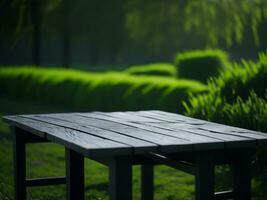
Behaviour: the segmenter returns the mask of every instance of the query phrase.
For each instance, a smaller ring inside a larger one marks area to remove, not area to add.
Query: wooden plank
[[[167,112],[155,110],[151,111],[141,111],[137,113],[140,113],[143,117],[143,115],[150,116],[148,115],[155,117],[157,119],[168,119],[173,120],[186,122],[190,124],[203,124],[207,123],[207,121],[194,118],[193,118],[178,114]]]
[[[233,191],[229,190],[231,191],[227,191],[217,192],[214,194],[214,200],[226,200],[233,199],[234,195]]]
[[[68,115],[64,115],[53,114],[49,115],[27,115],[23,116],[26,117],[30,119],[37,120],[55,125],[72,129],[84,132],[90,135],[98,137],[127,145],[131,146],[136,154],[148,152],[158,152],[159,147],[157,144],[146,141],[127,135],[125,135],[107,130],[102,129],[97,126],[92,126],[84,123],[83,124],[81,120],[75,121],[73,117],[70,119]]]
[[[116,118],[112,118],[110,115],[109,118],[107,118],[105,117],[109,114],[104,112],[103,119],[110,121],[112,120],[114,122],[123,124],[129,126],[144,130],[160,134],[175,137],[181,139],[188,140],[195,144],[198,143],[205,143],[207,148],[208,147],[209,147],[208,143],[214,142],[217,144],[211,144],[209,145],[216,146],[216,148],[223,148],[223,144],[220,145],[219,143],[224,142],[216,139],[203,136],[196,137],[196,135],[188,133],[189,132],[182,131],[177,134],[178,133],[171,130],[166,130],[159,128],[150,126],[146,124],[137,123],[127,122],[121,122]],[[88,116],[91,117],[91,113],[88,114],[86,113],[79,114],[86,117]],[[94,117],[98,117],[100,119],[102,115],[101,114],[103,113],[98,113],[98,115],[94,115]],[[148,123],[151,124],[155,124],[153,123]],[[202,148],[204,147],[199,147]]]
[[[54,185],[66,184],[66,177],[48,177],[44,178],[37,178],[27,179],[26,182],[26,186],[28,187],[32,187]]]
[[[222,125],[206,124],[204,125],[200,125],[198,128],[202,130],[206,130],[214,132],[226,134],[233,135],[250,138],[252,139],[256,139],[259,144],[266,144],[267,142],[267,134],[262,133],[254,131],[247,130],[247,132],[244,131],[244,129],[241,129],[241,132],[238,132],[238,128],[226,126],[225,127]]]
[[[18,116],[16,118],[16,122],[23,125],[33,132],[40,132],[46,134],[47,139],[66,146],[84,154],[88,156],[96,156],[119,155],[123,154],[127,155],[133,153],[133,149],[130,146],[120,143],[94,136],[81,132],[71,129],[64,128],[47,123],[27,118]]]
[[[243,147],[251,147],[256,146],[256,139],[253,139],[245,137],[239,135],[235,135],[218,133],[207,131],[201,130],[193,127],[199,127],[197,126],[191,126],[193,125],[186,126],[186,124],[174,123],[162,123],[158,124],[154,123],[149,123],[150,126],[157,127],[164,129],[172,130],[178,132],[182,130],[183,131],[190,133],[192,133],[198,136],[199,135],[213,138],[217,139],[222,140],[225,142],[225,146],[226,148]]]
[[[213,200],[214,198],[214,181],[215,183],[214,176],[214,169],[215,171],[214,159],[210,152],[201,152],[197,154],[196,159],[196,165],[195,163],[196,171],[195,182],[196,200]]]
[[[117,118],[115,118],[111,116],[107,115],[107,113],[101,112],[92,112],[88,113],[76,113],[76,115],[92,119],[97,119],[106,121],[111,122],[119,123],[123,125],[128,125],[130,124],[131,126],[131,122],[126,121],[122,120],[120,120]]]
[[[133,114],[133,113],[137,113],[135,112],[111,112],[107,113],[103,113],[106,114],[109,116],[115,117],[123,121],[134,122],[145,122],[158,123],[163,121],[161,120],[150,118],[144,117]],[[95,112],[100,114],[102,113],[100,112]]]
[[[225,141],[216,139],[209,137],[199,135],[199,136],[194,134],[183,131],[178,131],[180,132],[169,130],[163,129],[155,127],[150,126],[146,124],[129,122],[122,122],[117,118],[110,116],[107,119],[108,113],[105,113],[102,115],[102,113],[98,113],[97,115],[95,113],[94,117],[97,116],[99,120],[103,116],[103,119],[101,120],[105,120],[108,122],[116,122],[117,124],[121,124],[140,129],[144,131],[147,131],[159,134],[159,135],[170,136],[179,139],[186,140],[194,144],[194,149],[197,150],[218,149],[223,149],[224,147],[224,142]],[[88,117],[92,120],[92,116],[91,113],[87,114],[88,113],[79,113],[80,116]],[[151,124],[153,123],[148,123]]]
[[[131,126],[132,122],[131,121],[127,121],[119,118],[118,117],[109,115],[109,113],[101,112],[93,112],[89,113],[75,113],[80,116],[84,116],[90,118],[100,119],[102,120],[114,122],[126,125],[130,124]],[[138,121],[138,123],[154,123],[154,122],[149,122],[149,121],[147,118],[146,121]],[[170,122],[174,122],[174,120],[170,120],[166,121],[160,120],[160,122],[156,122],[155,123]],[[140,113],[138,112],[125,112],[125,113],[133,115],[137,115],[134,113]],[[176,119],[175,121],[177,121]]]
[[[234,199],[237,200],[250,200],[251,198],[251,168],[252,152],[249,150],[245,150],[245,149],[240,153],[235,156],[239,158],[232,163],[233,179],[233,185]]]
[[[246,129],[231,126],[215,123],[211,122],[203,125],[199,125],[198,128],[208,129],[214,131],[227,132],[231,132],[236,133],[234,132],[241,133],[251,133],[251,134],[265,138],[267,138],[267,134],[265,133],[260,132]]]
[[[85,193],[84,192],[84,159],[83,155],[80,154],[70,149],[66,148],[65,147],[65,152],[66,166],[65,164],[66,170],[66,176],[67,196],[67,200],[84,200]]]
[[[162,124],[156,124],[159,125],[158,127],[145,124],[137,124],[133,126],[135,126],[144,129],[171,136],[183,139],[187,139],[188,140],[193,144],[194,144],[194,149],[196,150],[215,149],[223,149],[224,147],[224,142],[223,140],[210,137],[202,135],[198,135],[194,133],[186,131],[180,130],[174,130],[168,129],[163,126],[160,125]]]
[[[132,200],[132,161],[127,157],[115,157],[110,161],[109,168],[109,187],[110,199],[113,200]]]
[[[13,153],[14,163],[13,161],[14,169],[14,192],[15,200],[26,200],[27,198],[26,183],[25,185],[26,175],[26,145],[23,136],[23,134],[21,134],[21,129],[20,129],[16,127],[12,127],[13,139]]]
[[[238,134],[239,136],[243,136],[251,138],[258,139],[265,139],[267,136],[267,134],[265,133],[260,132],[246,129],[237,127],[230,126],[212,122],[210,122],[185,116],[173,113],[172,113],[161,111],[155,110],[157,111],[141,111],[143,112],[147,112],[156,113],[159,115],[172,117],[176,118],[175,117],[179,118],[184,119],[185,122],[189,122],[190,124],[190,120],[194,121],[203,122],[203,124],[199,124],[198,126],[206,130],[215,131],[222,133],[230,133],[228,132],[235,133],[247,133],[247,135],[246,136],[244,135]]]
[[[31,126],[36,127],[38,124],[38,122],[31,121],[27,121],[26,119],[21,118],[18,116],[4,116],[3,119],[6,122],[12,125],[20,128],[24,130],[34,134],[41,137],[41,138],[45,138],[46,136],[47,135],[43,132],[42,131],[30,128]]]
[[[159,134],[154,132],[147,131],[117,123],[90,118],[90,121],[88,118],[69,114],[54,114],[52,115],[41,115],[27,116],[33,119],[41,120],[63,126],[66,126],[75,125],[78,130],[81,130],[81,127],[94,127],[116,133],[118,133],[112,136],[115,140],[117,134],[121,134],[138,139],[144,140],[144,141],[158,145],[161,151],[165,152],[187,151],[192,149],[192,144],[190,141],[181,139],[166,135]]]
[[[164,115],[160,115],[156,113],[149,111],[140,111],[136,112],[126,112],[133,115],[140,116],[150,119],[154,119],[159,120],[162,122],[183,122],[185,121],[176,117],[169,117]]]
[[[154,198],[154,165],[152,164],[144,164],[142,165],[141,166],[141,200],[153,200]]]
[[[155,114],[159,116],[159,118],[163,116],[165,117],[169,117],[171,118],[184,120],[185,123],[188,124],[187,126],[191,125],[200,128],[205,131],[206,130],[235,136],[239,136],[245,138],[245,137],[249,139],[256,139],[257,143],[264,145],[267,144],[266,138],[267,134],[255,131],[253,131],[241,128],[234,127],[206,121],[188,117],[172,113],[161,111],[142,111],[139,113],[147,113],[147,115],[151,114],[155,115]]]
[[[195,175],[195,171],[196,171],[194,166],[190,163],[184,162],[185,161],[174,160],[168,157],[161,155],[157,154],[153,154],[152,153],[144,155],[145,158],[149,160],[154,161],[154,164],[163,164],[178,170],[188,173],[192,175]]]

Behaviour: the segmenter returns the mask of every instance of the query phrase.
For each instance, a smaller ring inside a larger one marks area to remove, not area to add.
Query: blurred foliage
[[[246,101],[238,97],[235,103],[231,104],[227,103],[224,107],[222,111],[221,111],[225,117],[224,121],[232,125],[249,129],[255,129],[263,132],[267,132],[267,122],[266,124],[267,116],[267,93],[265,93],[265,97],[264,98],[258,97],[256,93],[252,90]]]
[[[182,112],[182,101],[186,101],[189,93],[198,93],[206,91],[206,86],[196,81],[190,80],[177,80],[174,78],[169,78],[150,76],[136,76],[123,73],[114,72],[98,73],[90,73],[72,70],[65,70],[42,68],[18,67],[0,68],[0,84],[1,88],[0,95],[4,95],[11,98],[50,104],[55,105],[60,105],[75,109],[75,110],[88,111],[96,110],[105,111],[128,110],[153,109],[160,109],[168,111]]]
[[[194,31],[198,30],[199,35],[208,35],[207,39],[209,44],[214,45],[218,44],[219,40],[221,39],[225,40],[228,46],[232,45],[233,41],[240,43],[246,39],[243,37],[246,28],[251,29],[254,38],[255,44],[259,45],[258,29],[262,22],[264,22],[267,18],[267,1],[263,0],[234,0],[236,1],[228,0],[213,0],[199,1],[193,0],[189,2],[185,8],[185,30],[190,31]]]
[[[208,94],[198,95],[192,95],[188,103],[184,103],[186,110],[186,114],[193,117],[200,118],[220,123],[258,131],[267,132],[267,83],[266,79],[267,75],[267,53],[260,53],[259,58],[257,62],[247,61],[243,60],[242,63],[236,64],[231,68],[222,72],[219,77],[211,79],[208,84],[209,90]],[[253,162],[253,172],[255,177],[254,182],[254,186],[255,194],[254,198],[259,200],[266,199],[266,194],[265,190],[267,186],[267,169],[267,151],[263,148],[259,148],[256,156]]]
[[[209,77],[218,75],[220,71],[224,70],[229,64],[229,58],[228,53],[218,49],[216,50],[205,50],[189,51],[182,53],[178,53],[174,61],[178,71],[179,77],[182,78],[194,79],[199,80],[205,82],[207,81]]]
[[[41,10],[46,33],[54,33],[61,25],[63,20],[67,20],[70,26],[69,30],[76,40],[81,42],[88,41],[92,52],[96,54],[99,51],[115,52],[117,58],[120,58],[120,54],[127,49],[127,44],[132,44],[134,48],[139,46],[143,46],[143,51],[159,52],[163,55],[169,55],[177,49],[194,48],[216,47],[221,44],[226,48],[236,44],[246,43],[248,41],[253,40],[255,46],[258,46],[262,40],[266,41],[265,37],[259,33],[267,30],[267,0],[192,0],[188,1],[184,0],[148,0],[144,1],[138,0],[89,1],[79,0],[74,1],[64,0],[0,0],[0,25],[0,34],[17,38],[21,36],[21,33],[27,33],[31,31],[32,22],[31,15],[31,3],[37,1]],[[70,4],[67,11],[65,10],[64,3]],[[64,17],[66,13],[69,17]]]
[[[174,46],[178,49],[183,49],[186,47],[216,47],[221,42],[226,43],[227,48],[235,43],[245,42],[249,37],[253,38],[256,45],[259,45],[260,41],[259,35],[258,30],[264,26],[266,30],[267,10],[267,1],[263,0],[239,0],[235,1],[229,0],[192,0],[188,1],[182,0],[171,0],[167,2],[163,0],[150,1],[132,0],[128,7],[127,22],[127,29],[131,38],[148,43],[150,47],[155,50],[159,50],[163,53],[170,51],[170,48]]]
[[[265,108],[263,101],[265,101],[260,99],[256,101],[257,98],[265,99],[266,95],[267,83],[266,79],[267,75],[267,54],[263,53],[259,53],[259,59],[256,63],[251,61],[247,61],[243,60],[241,64],[236,64],[231,68],[222,72],[219,77],[211,79],[208,85],[209,89],[209,93],[201,95],[195,96],[194,95],[190,98],[189,103],[185,104],[187,115],[218,122],[233,125],[237,125],[255,130],[261,130],[262,126],[257,124],[264,122],[258,119],[261,117],[253,117],[259,115],[265,115],[264,111],[260,111]],[[239,119],[238,115],[243,114],[243,119]],[[244,123],[237,123],[235,120],[238,120],[242,121]],[[250,117],[252,121],[248,121]],[[237,118],[234,120],[234,116]]]
[[[131,66],[124,71],[127,73],[137,75],[149,75],[162,76],[177,77],[177,71],[175,66],[171,64],[167,63],[153,63],[144,65],[136,66]]]
[[[54,10],[56,9],[61,2],[61,0],[0,0],[0,36],[10,40],[16,40],[20,38],[23,34],[31,32],[33,28],[32,14],[32,10],[38,6],[40,9],[41,15],[45,17]],[[37,2],[39,4],[34,4]]]

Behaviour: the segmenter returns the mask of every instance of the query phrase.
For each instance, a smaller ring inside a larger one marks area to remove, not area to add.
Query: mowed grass
[[[32,144],[27,146],[27,177],[62,176],[65,174],[64,153],[64,148],[56,144]],[[175,170],[165,166],[157,166],[155,172],[155,200],[174,200],[178,199],[189,200],[194,199],[194,180],[193,176],[188,175],[177,170]],[[11,134],[10,134],[8,126],[4,122],[0,121],[0,200],[14,200],[13,181],[13,162]],[[86,199],[100,200],[104,199],[108,199],[108,169],[104,166],[88,159],[86,159],[85,166],[85,183]],[[0,100],[0,115],[12,114],[33,113],[65,112],[70,111],[64,108],[46,106],[42,104],[27,103],[19,101],[7,99],[2,97]],[[61,200],[65,199],[65,185],[60,186],[38,187],[28,189],[28,199],[41,200]],[[140,167],[135,165],[133,176],[133,195],[134,199],[140,199]]]

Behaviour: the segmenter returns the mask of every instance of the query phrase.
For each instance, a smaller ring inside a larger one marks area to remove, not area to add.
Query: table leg
[[[66,148],[65,147],[66,167],[66,179],[67,189],[67,200],[84,200],[84,157],[80,154],[70,149]]]
[[[237,200],[250,200],[251,198],[251,154],[241,154],[243,155],[239,155],[232,165],[233,173],[233,183],[234,199]]]
[[[23,132],[18,128],[14,127],[12,128],[13,136],[13,142],[14,148],[13,146],[14,153],[13,151],[14,157],[14,175],[15,193],[15,200],[26,200],[26,152],[25,154],[26,144],[23,136]]]
[[[132,164],[128,158],[122,157],[117,157],[110,160],[109,167],[109,185],[110,199],[113,200],[132,200]]]
[[[153,200],[154,184],[154,166],[151,164],[143,164],[145,165],[141,165],[141,184],[142,200]]]
[[[214,198],[214,171],[215,165],[214,167],[214,162],[213,158],[208,152],[206,153],[203,152],[196,156],[196,185],[195,183],[196,189],[196,200],[213,200]]]

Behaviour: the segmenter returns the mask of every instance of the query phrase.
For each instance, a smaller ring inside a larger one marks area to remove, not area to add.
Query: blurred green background
[[[102,1],[90,0],[0,0],[0,115],[34,113],[108,111],[145,110],[154,109],[183,114],[194,117],[267,133],[267,0],[166,0],[106,0]],[[64,175],[64,149],[56,144],[32,144],[27,147],[27,177],[35,177]],[[162,200],[194,199],[194,177],[164,166],[157,166],[155,173],[155,199]],[[12,138],[7,125],[0,121],[0,200],[14,200],[13,179]],[[107,168],[95,162],[86,160],[86,199],[108,199],[108,177]],[[267,200],[266,190],[267,184],[267,151],[259,148],[253,162],[253,178],[252,183],[254,200]],[[28,188],[28,199],[52,200],[65,199],[65,187],[61,186]],[[231,171],[229,166],[216,167],[216,191],[231,188]],[[140,168],[136,165],[133,178],[134,188],[133,193],[134,199],[140,199]]]

